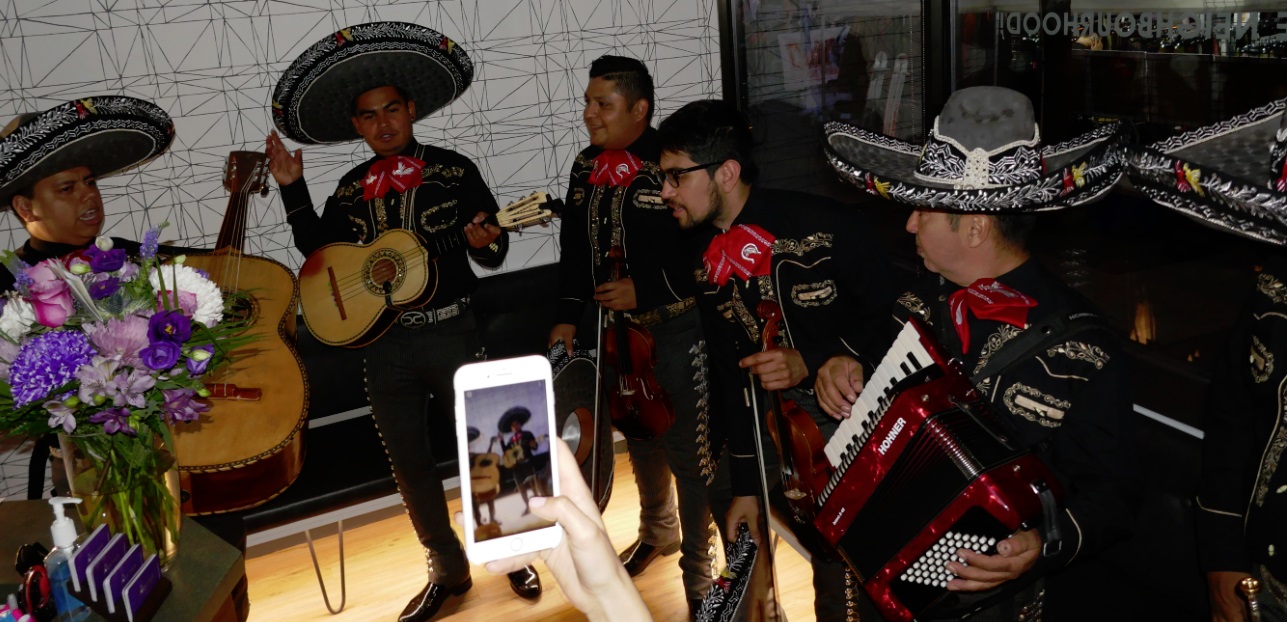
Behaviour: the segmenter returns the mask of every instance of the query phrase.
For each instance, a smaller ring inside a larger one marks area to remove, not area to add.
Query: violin
[[[627,437],[640,440],[655,438],[666,432],[675,421],[675,413],[669,398],[655,377],[653,370],[657,363],[656,345],[653,337],[647,329],[626,317],[623,311],[613,311],[613,326],[607,329],[603,341],[603,362],[616,370],[616,382],[609,394],[608,403],[613,425]],[[612,261],[611,280],[618,280],[624,276],[624,251],[618,244],[610,249],[608,257]]]
[[[825,455],[825,441],[819,428],[810,415],[793,401],[782,396],[780,391],[769,391],[770,408],[766,415],[767,429],[782,458],[781,472],[784,494],[798,518],[810,523],[817,510],[819,495],[824,489],[831,474],[831,467]],[[764,300],[758,303],[756,311],[765,324],[762,333],[762,345],[764,352],[778,348],[782,311],[776,301]]]

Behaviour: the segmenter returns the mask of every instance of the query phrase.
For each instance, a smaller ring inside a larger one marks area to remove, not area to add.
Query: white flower
[[[29,302],[15,294],[11,294],[0,316],[0,330],[8,340],[16,343],[29,332],[36,320],[34,309]]]
[[[202,323],[208,327],[214,327],[222,321],[224,304],[222,292],[216,284],[195,269],[181,265],[168,264],[151,269],[149,280],[154,290],[158,292],[162,291],[160,276],[164,278],[165,289],[173,292],[190,293],[196,296],[196,307],[191,320]],[[158,276],[158,270],[163,272]]]
[[[95,241],[95,245],[102,251],[106,252],[112,250],[114,243],[112,239],[108,236],[99,236]]]

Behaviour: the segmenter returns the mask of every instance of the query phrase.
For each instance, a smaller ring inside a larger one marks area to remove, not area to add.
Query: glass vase
[[[112,534],[123,533],[130,543],[141,545],[145,556],[156,553],[164,569],[177,555],[181,517],[179,500],[179,477],[173,449],[163,436],[145,428],[132,437],[122,433],[82,435],[59,433],[58,437],[71,495],[83,501],[76,506],[86,530],[90,531],[104,523]]]

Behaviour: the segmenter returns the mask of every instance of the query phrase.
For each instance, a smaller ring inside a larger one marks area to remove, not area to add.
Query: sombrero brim
[[[498,423],[498,431],[503,433],[508,432],[513,422],[517,420],[521,424],[525,424],[531,419],[531,413],[526,410],[513,410],[504,414]]]
[[[165,152],[173,141],[174,123],[166,112],[151,102],[126,96],[98,96],[68,102],[43,112],[20,126],[0,142],[0,210],[9,209],[14,195],[44,178],[62,171],[81,166],[89,167],[96,177],[104,178],[144,164]]]
[[[1174,209],[1204,224],[1246,237],[1287,246],[1287,194],[1270,188],[1270,151],[1287,105],[1287,100],[1279,100],[1228,120],[1191,131],[1146,147],[1130,146],[1126,148],[1127,171],[1133,186],[1161,205]]]
[[[290,65],[276,87],[273,99],[273,118],[278,129],[294,141],[306,144],[342,143],[358,139],[351,122],[353,101],[363,92],[383,86],[396,86],[404,90],[415,104],[417,121],[448,105],[465,91],[473,78],[473,65],[463,48],[439,32],[414,24],[398,22],[377,22],[346,28],[314,44]]]
[[[876,196],[920,208],[972,213],[1021,213],[1061,209],[1095,201],[1108,192],[1122,175],[1123,163],[1117,140],[1121,125],[1115,122],[1103,125],[1074,139],[1041,149],[1046,169],[1043,175],[1027,183],[975,189],[937,183],[919,178],[914,174],[923,147],[840,122],[826,124],[825,156],[842,178]]]

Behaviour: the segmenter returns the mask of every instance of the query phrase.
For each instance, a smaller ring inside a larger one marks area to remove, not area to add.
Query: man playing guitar
[[[372,409],[411,520],[428,560],[428,584],[407,606],[399,619],[405,622],[430,620],[451,596],[464,594],[472,585],[469,565],[452,528],[428,435],[430,413],[425,413],[429,396],[434,395],[440,417],[454,413],[452,378],[456,368],[479,355],[480,341],[468,298],[478,282],[469,261],[490,269],[501,265],[507,250],[507,235],[493,223],[498,204],[471,160],[450,150],[417,142],[411,124],[460,95],[472,76],[472,64],[459,45],[437,32],[411,24],[375,23],[347,28],[314,45],[287,70],[274,95],[274,120],[287,136],[301,143],[338,142],[361,136],[374,155],[344,175],[319,216],[304,183],[301,151],[290,153],[275,131],[266,138],[271,173],[279,185],[296,246],[305,255],[333,242],[367,243],[393,227],[417,233],[427,247],[435,235],[464,228],[468,243],[438,257],[439,285],[433,301],[423,308],[404,312],[388,331],[366,347],[366,381]],[[524,598],[538,598],[541,584],[530,566],[510,574],[511,587]],[[365,62],[367,72],[310,71],[311,63],[332,54],[343,54],[349,71]]]

